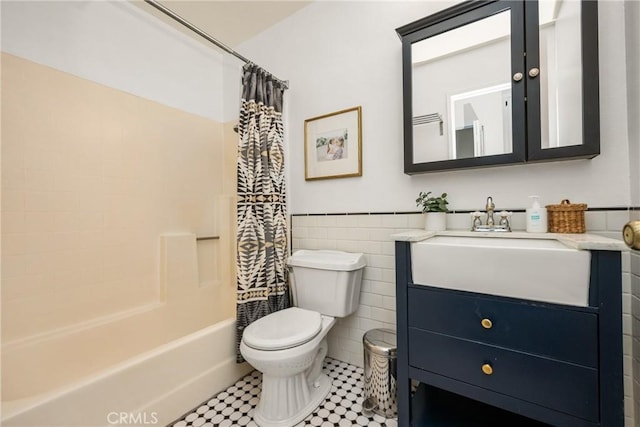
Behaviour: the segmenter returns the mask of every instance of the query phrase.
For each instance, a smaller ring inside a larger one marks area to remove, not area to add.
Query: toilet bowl
[[[289,264],[292,268],[292,294],[297,306],[275,312],[257,320],[245,328],[240,346],[240,352],[247,362],[263,374],[261,397],[253,413],[253,420],[261,427],[290,427],[302,421],[320,405],[331,389],[331,381],[322,371],[322,364],[328,349],[326,337],[337,317],[344,317],[354,312],[358,306],[364,260],[364,255],[337,251],[313,251],[301,250],[289,257]]]
[[[327,351],[326,335],[336,321],[333,317],[323,316],[316,312],[292,307],[265,317],[246,327],[240,347],[241,353],[247,362],[263,373],[261,397],[253,413],[254,422],[263,427],[279,426],[290,427],[302,421],[323,401],[330,391],[331,383],[328,377],[322,373],[322,363]],[[292,335],[284,333],[280,336],[265,338],[263,331],[278,331],[291,332],[295,327],[296,339],[291,339]],[[283,329],[278,326],[288,325]]]

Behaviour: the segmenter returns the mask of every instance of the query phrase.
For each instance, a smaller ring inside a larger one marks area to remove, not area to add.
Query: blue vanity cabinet
[[[592,251],[591,264],[590,301],[588,308],[538,302],[440,288],[412,283],[410,242],[396,242],[396,277],[398,345],[398,402],[400,426],[418,426],[439,425],[415,415],[429,413],[420,407],[441,403],[428,402],[425,393],[416,393],[411,401],[411,380],[448,392],[452,396],[471,399],[492,408],[501,408],[506,417],[516,414],[556,426],[592,426],[615,427],[624,425],[621,311],[621,276],[620,251]],[[493,412],[491,416],[498,426],[500,413]]]

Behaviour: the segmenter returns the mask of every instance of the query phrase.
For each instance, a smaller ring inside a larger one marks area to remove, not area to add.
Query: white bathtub
[[[83,379],[74,384],[35,396],[2,402],[2,426],[66,426],[153,425],[164,426],[252,370],[248,364],[235,364],[235,319],[225,319],[213,325],[134,357],[101,372]]]

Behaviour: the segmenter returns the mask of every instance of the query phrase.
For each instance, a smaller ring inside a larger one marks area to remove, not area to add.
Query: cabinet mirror
[[[402,41],[403,63],[405,174],[442,170],[574,158],[591,158],[599,153],[597,29],[597,3],[592,1],[544,0],[540,1],[475,1],[462,3],[397,29]]]

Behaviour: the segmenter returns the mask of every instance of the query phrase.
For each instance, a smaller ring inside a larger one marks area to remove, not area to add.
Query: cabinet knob
[[[538,76],[540,71],[539,69],[534,67],[535,68],[530,69],[529,72],[529,76],[533,78],[534,78]]]
[[[483,328],[487,329],[491,329],[493,325],[491,320],[486,318],[484,318],[481,320],[481,324]]]
[[[513,80],[517,82],[522,80],[523,78],[523,74],[519,72],[513,75]]]
[[[487,363],[486,363],[482,365],[482,372],[487,375],[492,375],[493,371],[493,369],[491,365]]]

